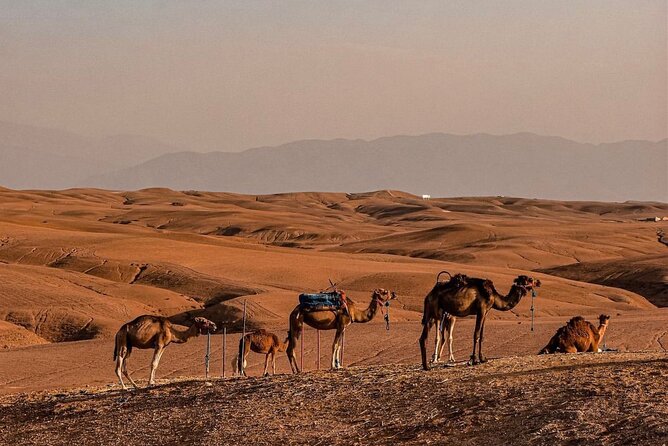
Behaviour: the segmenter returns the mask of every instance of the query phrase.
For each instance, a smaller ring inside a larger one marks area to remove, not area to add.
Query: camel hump
[[[576,325],[581,323],[585,321],[585,319],[581,316],[577,316],[572,318],[568,321],[568,325]]]
[[[493,294],[496,291],[494,285],[492,281],[488,279],[485,279],[483,282],[483,287],[489,294]]]

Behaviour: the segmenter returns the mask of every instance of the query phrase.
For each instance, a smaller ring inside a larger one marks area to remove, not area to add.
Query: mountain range
[[[668,139],[656,142],[633,140],[602,144],[580,143],[559,137],[522,133],[507,135],[474,134],[462,135],[435,133],[416,136],[394,136],[370,140],[302,140],[274,147],[261,147],[238,152],[219,152],[201,153],[183,150],[150,138],[128,135],[99,139],[84,137],[65,132],[0,122],[0,185],[12,188],[58,189],[72,187],[96,187],[123,190],[160,187],[259,194],[299,191],[329,191],[352,192],[385,189],[396,189],[435,196],[491,196],[500,195],[572,200],[624,201],[629,200],[668,201]]]

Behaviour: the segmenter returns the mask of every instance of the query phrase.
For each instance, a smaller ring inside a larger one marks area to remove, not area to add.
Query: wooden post
[[[205,377],[208,381],[209,376],[210,364],[211,338],[211,335],[209,331],[207,331],[207,342],[205,360]]]
[[[245,374],[243,353],[245,352],[245,347],[246,321],[246,300],[244,300],[243,313],[243,326],[242,330],[241,349],[238,359],[238,369],[241,376]]]
[[[226,326],[224,326],[223,329],[223,335],[222,340],[223,338],[222,353],[222,377],[225,378],[226,376],[226,337],[227,333]]]
[[[320,370],[321,365],[320,350],[320,330],[317,330],[317,370]]]
[[[304,325],[302,328],[301,342],[300,353],[300,368],[303,373],[304,370],[304,340],[305,336],[306,328]]]

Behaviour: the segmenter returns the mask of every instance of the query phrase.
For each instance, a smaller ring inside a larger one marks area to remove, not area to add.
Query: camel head
[[[513,281],[514,285],[524,289],[524,290],[529,291],[533,289],[534,287],[537,288],[541,286],[541,283],[539,279],[535,279],[531,277],[524,275],[520,275]]]
[[[610,315],[601,314],[599,317],[599,321],[601,326],[607,326],[608,323],[610,319]]]
[[[371,297],[380,303],[384,303],[397,298],[396,292],[380,288],[374,290]]]
[[[195,317],[194,320],[194,324],[198,327],[200,334],[205,334],[215,332],[217,328],[215,324],[211,321],[205,318],[201,317]]]

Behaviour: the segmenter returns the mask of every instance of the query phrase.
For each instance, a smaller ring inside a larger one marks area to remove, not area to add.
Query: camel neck
[[[368,322],[373,319],[378,309],[378,302],[376,297],[374,296],[366,309],[358,311],[355,307],[355,305],[352,305],[351,312],[351,317],[353,322],[362,323]]]
[[[517,305],[527,292],[525,288],[515,285],[513,285],[510,290],[506,296],[504,296],[495,291],[494,292],[494,301],[493,308],[500,311],[508,311],[512,309]]]
[[[179,343],[183,343],[187,341],[191,338],[199,335],[199,329],[195,323],[191,327],[186,330],[177,330],[174,326],[170,326],[170,330],[173,340],[172,342]]]
[[[598,329],[599,337],[599,341],[602,339],[606,331],[607,327],[608,324],[606,323],[604,324],[599,325]]]

